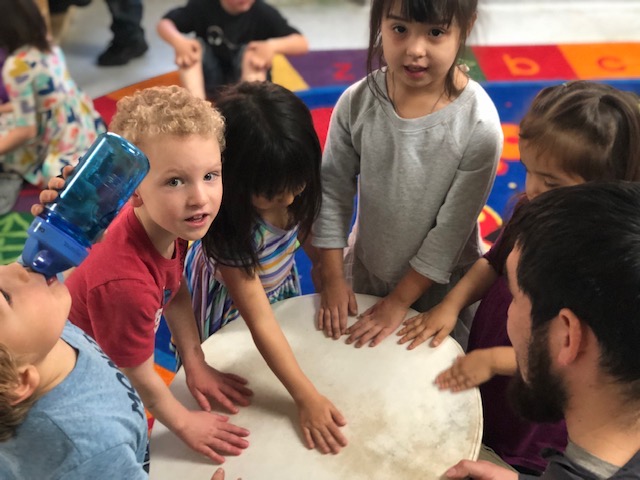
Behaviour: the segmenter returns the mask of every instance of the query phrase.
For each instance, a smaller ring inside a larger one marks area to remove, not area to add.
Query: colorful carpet
[[[501,216],[515,193],[523,189],[525,173],[519,162],[518,139],[518,123],[535,95],[541,88],[554,83],[577,79],[605,81],[621,89],[640,93],[640,43],[619,43],[615,44],[598,44],[527,46],[471,47],[466,59],[472,77],[482,83],[498,108],[505,137],[505,144],[495,184],[487,204],[480,217],[482,235],[489,243],[502,222]],[[341,50],[337,51],[316,51],[300,57],[277,57],[274,64],[273,80],[297,93],[311,109],[318,134],[323,145],[333,105],[347,86],[365,75],[366,54],[365,50]],[[37,190],[25,188],[14,211],[0,218],[0,262],[7,263],[14,260],[20,253],[31,218],[28,212],[29,207],[37,198]],[[171,72],[119,90],[95,99],[95,105],[107,122],[112,118],[117,100],[130,93],[149,86],[178,84],[177,72]],[[169,335],[166,325],[162,324],[158,332],[156,358],[158,369],[168,382],[171,378],[175,362],[167,347]],[[309,274],[309,261],[301,250],[297,256],[305,294],[313,292]]]

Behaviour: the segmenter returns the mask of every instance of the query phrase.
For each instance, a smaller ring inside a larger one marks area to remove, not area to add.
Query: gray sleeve
[[[430,230],[417,253],[409,263],[414,270],[437,283],[448,283],[451,272],[455,267],[462,251],[468,241],[492,187],[502,148],[502,135],[499,119],[488,118],[479,121],[471,134],[461,162],[456,172],[445,199],[437,214],[435,227]]]
[[[89,459],[71,471],[62,476],[60,480],[83,480],[87,479],[100,480],[122,479],[133,480],[148,480],[148,475],[143,469],[136,456],[136,453],[129,444],[121,444]]]
[[[322,196],[322,204],[320,214],[313,227],[313,245],[320,248],[343,248],[347,246],[347,239],[353,214],[354,204],[354,199],[357,189],[357,176],[360,170],[360,154],[356,150],[352,140],[351,101],[350,88],[340,97],[332,114],[321,166]]]

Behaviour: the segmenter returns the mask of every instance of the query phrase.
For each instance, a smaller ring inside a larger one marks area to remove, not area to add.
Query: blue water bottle
[[[100,135],[79,162],[54,202],[46,205],[42,214],[35,218],[28,230],[28,236],[22,255],[22,264],[44,275],[48,278],[79,264],[86,258],[92,245],[112,221],[140,183],[149,170],[148,158],[135,146],[123,138],[113,133],[106,133]]]

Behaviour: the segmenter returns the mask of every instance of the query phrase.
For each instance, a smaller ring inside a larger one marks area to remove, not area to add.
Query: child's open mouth
[[[186,219],[187,222],[196,225],[204,224],[208,216],[207,214],[198,214],[200,215],[195,215]]]

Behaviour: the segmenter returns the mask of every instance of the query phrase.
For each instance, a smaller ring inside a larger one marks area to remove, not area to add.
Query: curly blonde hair
[[[13,437],[18,427],[25,419],[33,404],[38,399],[34,395],[15,405],[16,396],[13,389],[19,384],[19,374],[17,361],[6,346],[0,343],[0,442],[6,441]]]
[[[117,110],[110,125],[110,131],[120,135],[138,146],[150,138],[162,135],[186,136],[195,135],[206,137],[215,136],[222,150],[224,150],[224,120],[220,113],[214,108],[210,102],[194,97],[186,89],[177,86],[153,87],[138,91],[119,100],[116,106]]]

